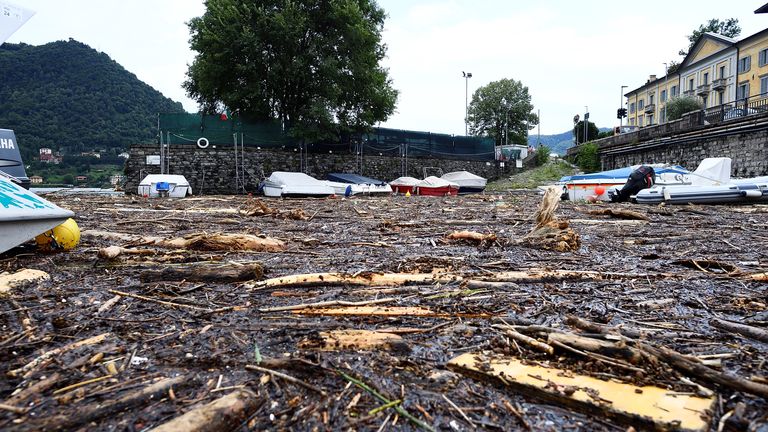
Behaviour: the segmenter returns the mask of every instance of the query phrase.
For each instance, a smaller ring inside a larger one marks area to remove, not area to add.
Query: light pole
[[[667,87],[668,77],[668,65],[665,61],[665,63],[663,63],[665,67],[665,73],[664,90],[665,94],[664,107],[664,114],[662,119],[665,124],[666,122],[667,114],[666,109],[666,105],[670,95]]]
[[[469,135],[468,134],[468,82],[471,77],[472,79],[472,73],[470,72],[466,72],[462,71],[463,76],[465,79],[465,136]]]
[[[505,113],[504,126],[504,144],[508,144],[508,119],[509,107],[508,107],[506,98],[502,98],[502,107]],[[500,146],[501,144],[501,139],[500,141]]]
[[[620,109],[623,108],[624,104],[624,99],[623,90],[629,86],[623,85],[622,84],[620,91]],[[623,116],[620,116],[620,128],[619,133],[621,133],[621,128],[623,125]]]
[[[586,143],[588,139],[588,132],[587,134],[588,128],[588,121],[589,117],[588,106],[585,106],[585,112],[583,125],[584,129],[584,139],[583,143]]]

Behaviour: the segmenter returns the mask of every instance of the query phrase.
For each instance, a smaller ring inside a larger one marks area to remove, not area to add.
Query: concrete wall
[[[201,149],[193,145],[173,145],[169,153],[170,174],[183,174],[190,183],[195,194],[236,194],[235,156],[233,147],[225,147]],[[301,161],[299,153],[274,150],[247,148],[244,150],[245,186],[246,192],[254,192],[263,176],[268,176],[274,171],[301,171]],[[497,161],[468,161],[422,158],[408,158],[407,175],[423,179],[423,168],[439,168],[446,172],[466,170],[491,180],[514,174],[516,170],[508,161],[503,168]],[[130,150],[130,156],[125,165],[126,182],[125,189],[127,193],[135,193],[139,182],[147,174],[160,173],[160,166],[147,164],[147,156],[160,154],[159,145],[133,145]],[[305,173],[322,180],[328,172],[358,172],[359,161],[354,154],[307,154]],[[405,163],[400,158],[383,156],[364,156],[362,175],[388,181],[402,176],[401,166]],[[427,175],[437,175],[437,169],[428,169]]]

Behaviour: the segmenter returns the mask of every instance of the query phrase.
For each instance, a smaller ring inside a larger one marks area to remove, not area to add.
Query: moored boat
[[[488,180],[467,171],[457,171],[444,174],[440,177],[445,180],[459,185],[459,194],[470,193],[479,193],[484,191]]]
[[[157,174],[149,174],[140,183],[138,187],[138,194],[143,197],[156,198],[160,197],[183,198],[188,195],[192,195],[192,189],[189,183],[183,175]]]
[[[459,191],[459,185],[456,184],[444,179],[434,176],[429,176],[415,185],[415,188],[418,195],[433,196],[438,196],[457,195]]]
[[[563,197],[573,201],[586,200],[592,198],[602,201],[610,201],[610,195],[608,191],[612,189],[621,189],[626,183],[631,173],[642,165],[635,165],[627,167],[587,174],[578,174],[561,178],[557,184],[563,188]],[[655,183],[672,184],[683,184],[689,181],[688,177],[689,171],[679,166],[670,166],[663,164],[648,164],[655,170]]]
[[[341,194],[346,196],[359,194],[376,195],[388,195],[393,192],[392,187],[383,181],[355,174],[345,173],[331,173],[326,176],[328,182],[337,183],[331,186],[335,189],[340,189],[341,185],[345,185]]]
[[[275,171],[263,183],[263,192],[266,197],[326,197],[336,194],[335,190],[331,186],[304,173],[296,172],[287,172]]]
[[[405,177],[400,177],[388,183],[392,189],[394,193],[401,193],[403,194],[408,193],[415,194],[415,186],[422,181],[413,177],[403,176]]]
[[[673,204],[718,204],[763,202],[768,201],[768,177],[759,177],[757,178],[735,180],[730,183],[721,185],[685,185],[657,186],[639,191],[635,197],[636,202],[642,204],[658,204],[662,203]]]
[[[59,207],[51,202],[23,188],[15,183],[10,176],[0,172],[0,187],[3,205],[0,209],[0,252],[4,252],[41,234],[57,226],[74,216],[73,212]]]

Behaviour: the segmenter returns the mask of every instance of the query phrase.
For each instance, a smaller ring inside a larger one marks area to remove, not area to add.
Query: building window
[[[703,74],[703,84],[705,85],[709,84],[709,74],[708,72]]]
[[[725,72],[726,66],[720,66],[720,72],[719,76],[721,79],[725,78]]]
[[[660,121],[661,123],[665,123],[666,121],[666,107],[660,109]]]
[[[649,105],[653,105],[654,103],[655,95],[651,94],[649,97]]]
[[[738,85],[736,91],[736,99],[738,100],[745,99],[749,97],[749,83],[745,83]]]
[[[724,104],[724,91],[723,93],[722,91],[718,93],[719,97],[719,104],[722,105]]]
[[[708,97],[705,95],[706,96],[702,96],[702,99],[704,108],[705,108],[709,105],[707,105],[708,101]]]
[[[661,93],[660,102],[666,102],[667,98],[667,93],[666,89],[664,90],[662,90]]]
[[[648,120],[648,126],[652,126],[653,124],[653,117],[654,119],[653,115],[649,115],[647,116]]]
[[[671,97],[676,97],[678,94],[678,88],[675,84],[671,89]]]
[[[643,117],[642,115],[638,117],[638,125],[639,127],[643,127]]]
[[[638,109],[640,110],[644,109],[644,99],[640,99],[638,102]]]
[[[768,62],[768,49],[765,49],[759,52],[759,65],[760,67],[765,66]]]
[[[748,56],[743,58],[739,59],[738,66],[738,72],[739,74],[744,73],[749,71],[751,67],[751,56]]]
[[[635,118],[631,118],[630,121],[630,125],[633,126],[635,125]]]
[[[760,94],[764,96],[767,92],[768,94],[768,76],[766,76],[760,78]]]
[[[690,78],[689,81],[689,90],[694,90],[694,78]]]

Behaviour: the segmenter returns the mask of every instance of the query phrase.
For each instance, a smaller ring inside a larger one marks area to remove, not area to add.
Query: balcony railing
[[[702,84],[697,87],[696,91],[696,95],[705,96],[709,94],[710,92],[710,84]]]
[[[732,102],[709,108],[705,110],[704,118],[707,123],[714,124],[749,116],[768,113],[768,94],[761,94],[749,98],[737,100],[736,102]]]
[[[719,78],[712,81],[712,87],[713,91],[718,91],[723,90],[726,88],[727,84],[727,78]]]
[[[684,96],[695,96],[695,90],[691,89],[683,91]]]
[[[647,104],[644,109],[645,113],[651,113],[655,112],[655,104]]]

